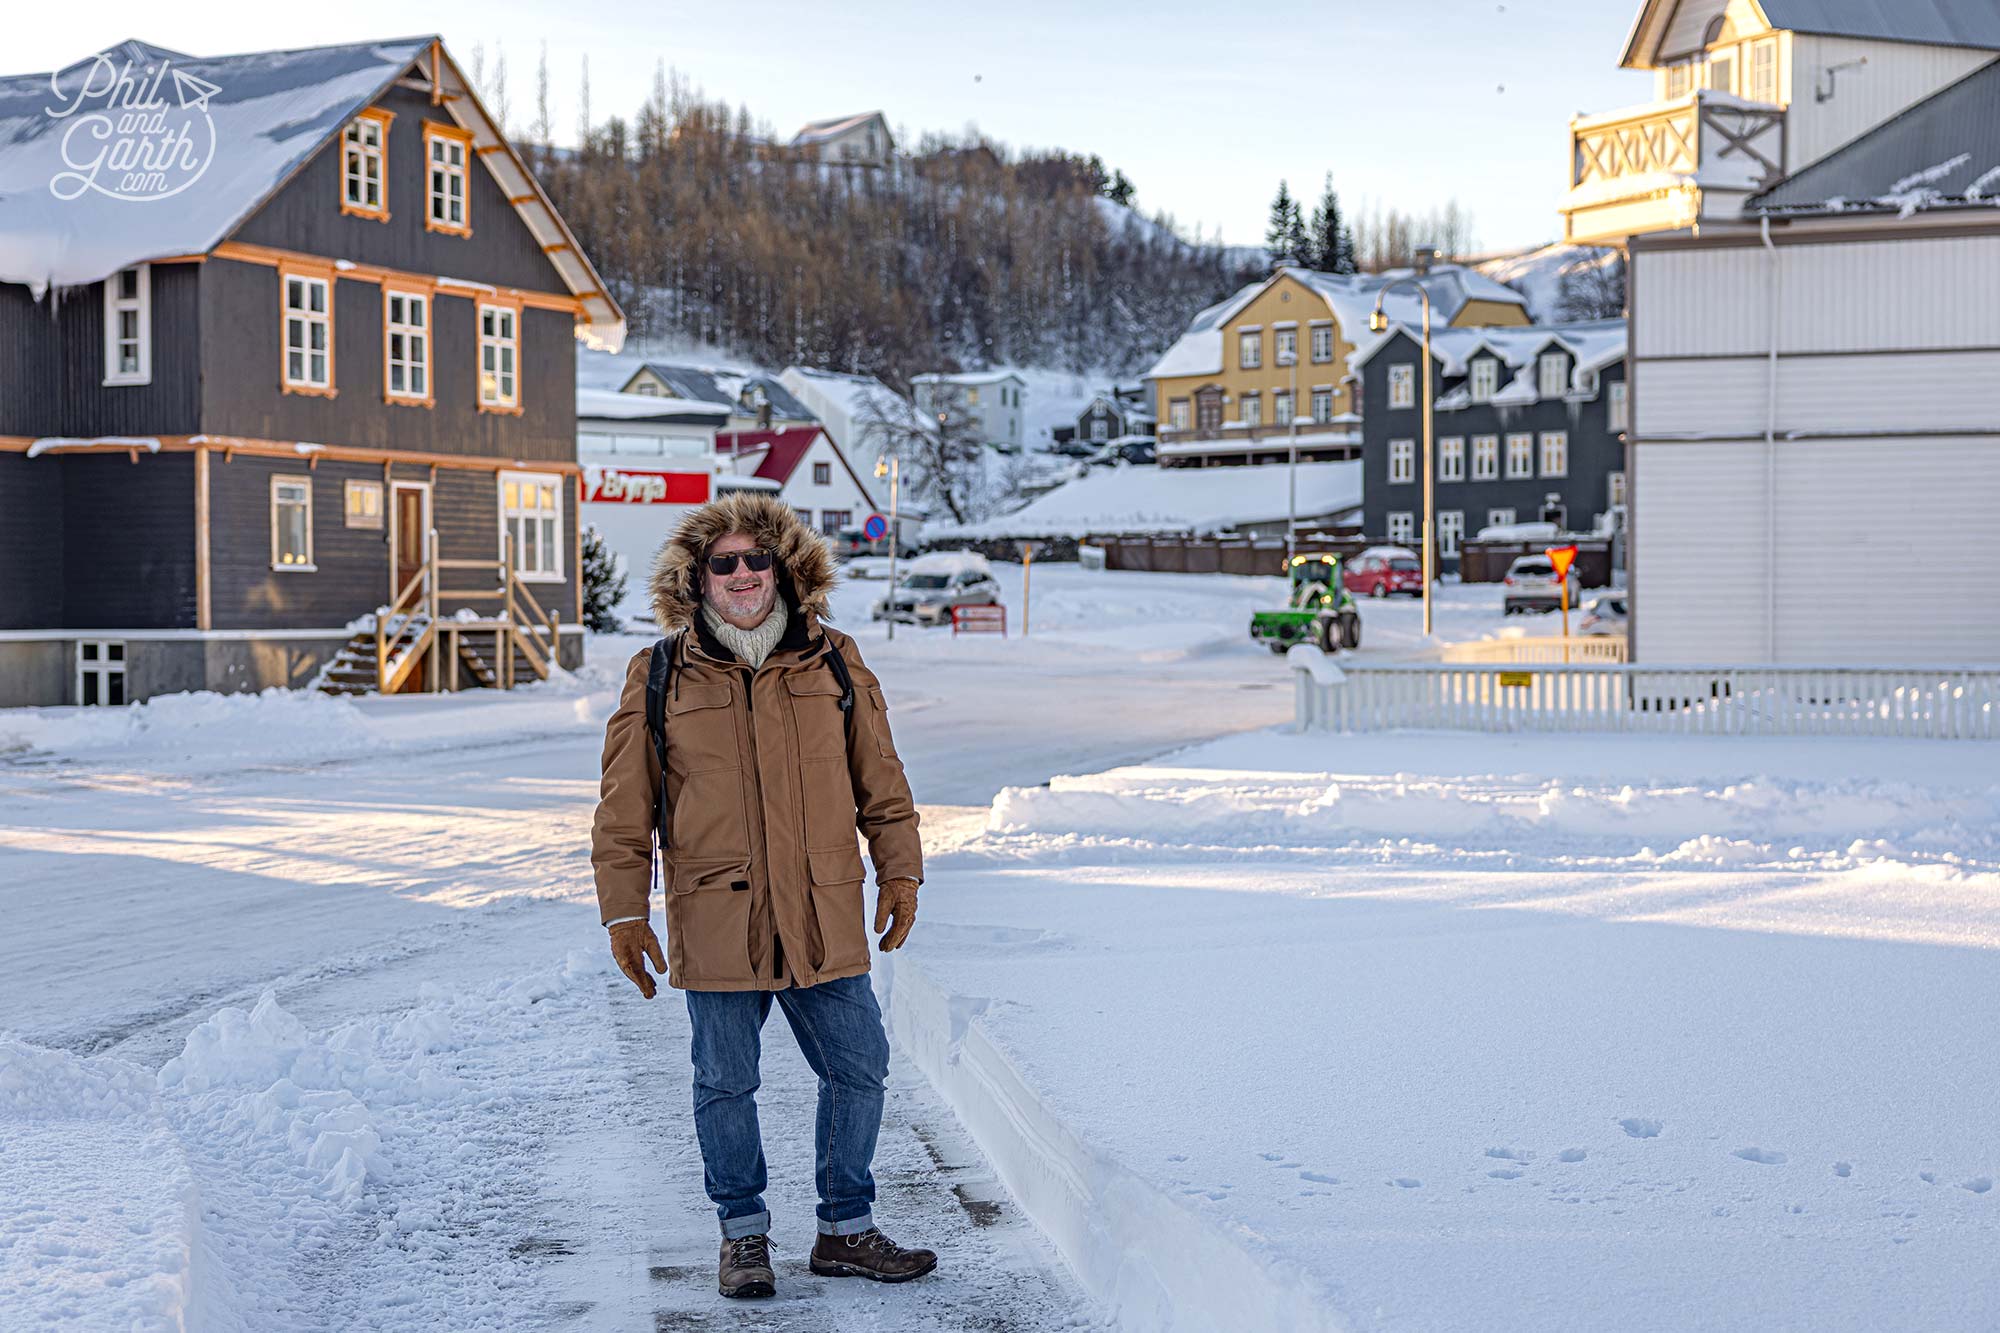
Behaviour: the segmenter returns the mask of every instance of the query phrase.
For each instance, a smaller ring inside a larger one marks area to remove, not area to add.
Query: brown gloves
[[[638,987],[644,998],[653,999],[657,990],[656,983],[646,970],[645,959],[650,956],[655,971],[664,976],[668,969],[659,941],[649,923],[644,921],[624,921],[609,926],[610,945],[613,957],[622,972]]]
[[[890,879],[879,885],[874,924],[876,932],[889,931],[880,939],[880,949],[884,952],[894,950],[904,942],[913,927],[917,909],[918,881],[907,878]],[[893,928],[889,928],[892,914],[894,919]]]

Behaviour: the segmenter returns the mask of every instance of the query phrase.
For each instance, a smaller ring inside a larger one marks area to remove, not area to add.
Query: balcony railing
[[[1785,172],[1785,109],[1712,90],[1698,90],[1672,100],[1572,120],[1570,127],[1570,185],[1561,207],[1566,219],[1566,239],[1574,243],[1616,242],[1636,233],[1690,227],[1702,221],[1739,217],[1742,198],[1776,182]]]

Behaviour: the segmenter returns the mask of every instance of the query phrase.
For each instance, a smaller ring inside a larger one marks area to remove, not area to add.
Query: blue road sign
[[[888,528],[888,520],[878,512],[870,515],[864,520],[863,533],[866,538],[871,541],[879,540],[887,534]]]

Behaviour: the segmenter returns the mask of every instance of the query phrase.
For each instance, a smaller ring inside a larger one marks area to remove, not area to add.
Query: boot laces
[[[766,1234],[750,1234],[730,1241],[730,1266],[735,1267],[769,1267],[769,1240]]]
[[[877,1229],[871,1228],[865,1231],[853,1234],[845,1238],[846,1242],[850,1247],[873,1251],[886,1258],[893,1258],[903,1252],[901,1247]]]

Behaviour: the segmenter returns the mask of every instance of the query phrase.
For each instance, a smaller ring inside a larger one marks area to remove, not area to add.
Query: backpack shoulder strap
[[[846,723],[851,730],[853,719],[853,708],[855,695],[851,675],[843,656],[834,644],[829,634],[825,639],[824,654],[842,690],[839,703]]]
[[[666,846],[667,826],[665,803],[665,776],[667,765],[667,745],[665,723],[665,705],[671,688],[676,656],[682,631],[677,629],[660,638],[652,648],[649,661],[646,694],[646,714],[661,773],[661,789],[655,796],[655,815],[662,849]]]

